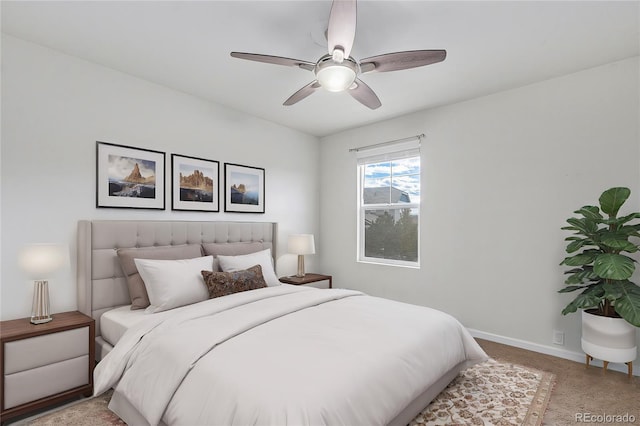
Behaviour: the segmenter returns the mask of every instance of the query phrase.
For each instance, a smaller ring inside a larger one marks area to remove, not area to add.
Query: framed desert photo
[[[225,179],[225,212],[265,213],[265,170],[261,168],[225,163],[224,167]]]
[[[96,207],[129,208],[156,209],[165,209],[165,153],[156,151],[102,142],[97,142],[96,193]]]
[[[172,154],[172,210],[181,210],[215,212],[219,211],[219,161],[207,160],[198,158]]]

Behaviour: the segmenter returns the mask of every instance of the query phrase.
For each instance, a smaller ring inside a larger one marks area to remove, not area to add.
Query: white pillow
[[[150,305],[145,309],[145,313],[155,313],[198,302],[208,300],[208,291],[201,274],[201,270],[213,270],[213,255],[191,259],[174,260],[134,259],[137,268],[144,283],[149,297]]]
[[[245,255],[233,256],[228,256],[218,255],[217,258],[222,271],[227,272],[247,269],[258,264],[261,266],[263,276],[267,286],[276,286],[281,284],[276,275],[274,269],[270,249],[265,250]]]

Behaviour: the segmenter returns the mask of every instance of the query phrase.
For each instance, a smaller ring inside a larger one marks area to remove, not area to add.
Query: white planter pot
[[[626,363],[635,360],[637,355],[636,334],[636,328],[621,318],[612,318],[595,315],[582,310],[582,348],[584,352],[594,358],[609,362],[622,363]]]

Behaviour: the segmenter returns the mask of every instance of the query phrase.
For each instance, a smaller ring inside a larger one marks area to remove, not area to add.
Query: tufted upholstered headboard
[[[273,258],[276,259],[276,250],[277,223],[269,222],[205,222],[183,221],[135,221],[105,220],[89,221],[83,220],[78,222],[77,277],[78,310],[96,319],[96,357],[101,360],[103,351],[99,347],[105,343],[100,336],[100,316],[105,312],[116,307],[131,304],[126,281],[116,253],[118,248],[126,248],[211,243],[261,242],[264,248],[271,248]]]

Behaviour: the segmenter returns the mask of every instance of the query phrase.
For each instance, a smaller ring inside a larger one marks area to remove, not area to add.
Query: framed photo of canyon
[[[96,207],[118,208],[165,209],[165,153],[157,151],[97,141],[96,182]]]
[[[205,212],[219,212],[219,162],[217,161],[172,154],[172,210],[202,211]]]
[[[224,167],[225,183],[225,212],[260,213],[265,213],[265,170],[262,168],[239,165],[237,164],[225,163]]]

